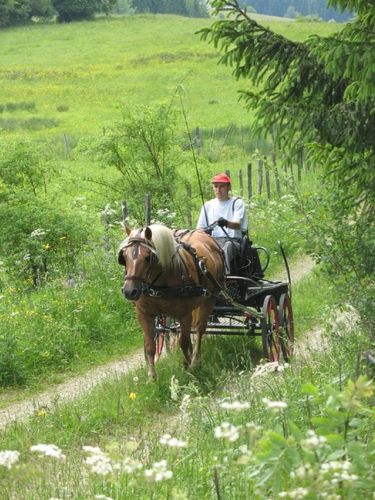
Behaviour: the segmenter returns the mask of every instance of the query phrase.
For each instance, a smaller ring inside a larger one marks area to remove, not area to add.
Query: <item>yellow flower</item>
[[[129,392],[129,398],[134,401],[136,399],[137,395],[135,392],[131,392],[130,394]]]
[[[44,250],[48,250],[50,247],[50,246],[48,243],[43,245]]]

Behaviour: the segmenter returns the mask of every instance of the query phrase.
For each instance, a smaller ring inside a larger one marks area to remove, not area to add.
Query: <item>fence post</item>
[[[264,160],[260,159],[258,161],[258,194],[260,195],[262,194],[263,178],[263,161]]]
[[[277,164],[275,151],[273,151],[272,154],[272,160],[274,168],[275,183],[276,187],[276,191],[279,197],[281,196],[281,192],[280,181],[279,177]]]
[[[265,178],[267,195],[268,199],[271,199],[271,192],[270,179],[270,175],[268,166],[267,162],[267,158],[265,155],[264,159],[265,169]]]
[[[201,147],[201,138],[200,131],[199,127],[196,127],[195,138],[194,137],[195,146],[198,152],[199,153],[200,153]]]
[[[128,216],[128,212],[127,203],[124,199],[121,203],[121,211],[124,224]]]
[[[227,174],[230,178],[231,177],[230,174],[230,170],[226,169],[228,170],[225,170],[226,176]]]
[[[302,153],[303,155],[302,148],[299,148],[297,152],[297,177],[298,181],[301,181],[302,174],[301,176],[303,165],[303,158]]]
[[[247,164],[247,181],[248,197],[249,201],[252,197],[252,166],[250,162],[248,163]]]
[[[238,173],[239,179],[240,193],[240,195],[243,199],[243,180],[242,169],[240,169]]]
[[[146,225],[149,225],[151,221],[151,213],[152,207],[151,200],[151,196],[150,194],[146,194],[145,197],[145,221]]]
[[[189,183],[186,187],[187,197],[188,202],[187,205],[187,213],[188,227],[190,228],[194,227],[192,225],[192,213],[191,208],[192,192],[192,188],[190,184]]]

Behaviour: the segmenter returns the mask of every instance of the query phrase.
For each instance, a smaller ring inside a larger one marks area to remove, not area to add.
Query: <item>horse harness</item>
[[[185,242],[181,241],[181,237],[187,234],[188,230],[181,233],[175,233],[174,237],[177,243],[176,255],[185,270],[182,276],[183,283],[179,286],[156,286],[155,283],[163,272],[158,273],[150,282],[136,275],[126,276],[125,280],[140,280],[142,284],[141,287],[141,294],[156,298],[190,298],[203,296],[208,297],[213,293],[210,290],[203,286],[202,281],[205,276],[211,276],[207,269],[203,260],[197,256],[196,251],[191,245]],[[156,251],[152,241],[141,237],[141,230],[137,235],[128,239],[126,244],[121,249],[132,247],[132,258],[136,259],[139,254],[140,247],[143,246],[151,251],[151,255],[157,257]],[[196,268],[199,284],[196,284],[189,273],[186,263],[179,252],[184,249],[192,258]],[[210,280],[214,285],[214,292],[219,284]]]

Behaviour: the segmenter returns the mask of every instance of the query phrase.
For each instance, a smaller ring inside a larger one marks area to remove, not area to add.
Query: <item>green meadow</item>
[[[62,134],[75,138],[90,134],[100,134],[103,128],[117,117],[119,105],[148,104],[172,99],[178,86],[183,86],[183,101],[188,114],[190,127],[219,128],[234,124],[239,127],[248,125],[251,117],[238,100],[237,90],[248,87],[246,83],[233,80],[230,69],[218,64],[219,51],[201,40],[195,33],[213,21],[206,19],[192,19],[166,15],[144,15],[112,18],[102,18],[95,21],[58,25],[45,24],[2,30],[0,34],[1,53],[0,60],[0,104],[27,102],[36,104],[33,110],[4,111],[0,116],[0,125],[4,132],[23,132],[47,141],[61,139]],[[324,23],[300,23],[280,21],[269,23],[271,28],[297,41],[302,40],[312,33],[328,34],[338,29],[335,25]]]

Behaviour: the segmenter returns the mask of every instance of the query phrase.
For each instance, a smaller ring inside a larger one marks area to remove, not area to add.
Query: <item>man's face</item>
[[[216,198],[222,201],[225,201],[229,199],[230,184],[224,183],[213,183],[213,190]]]

